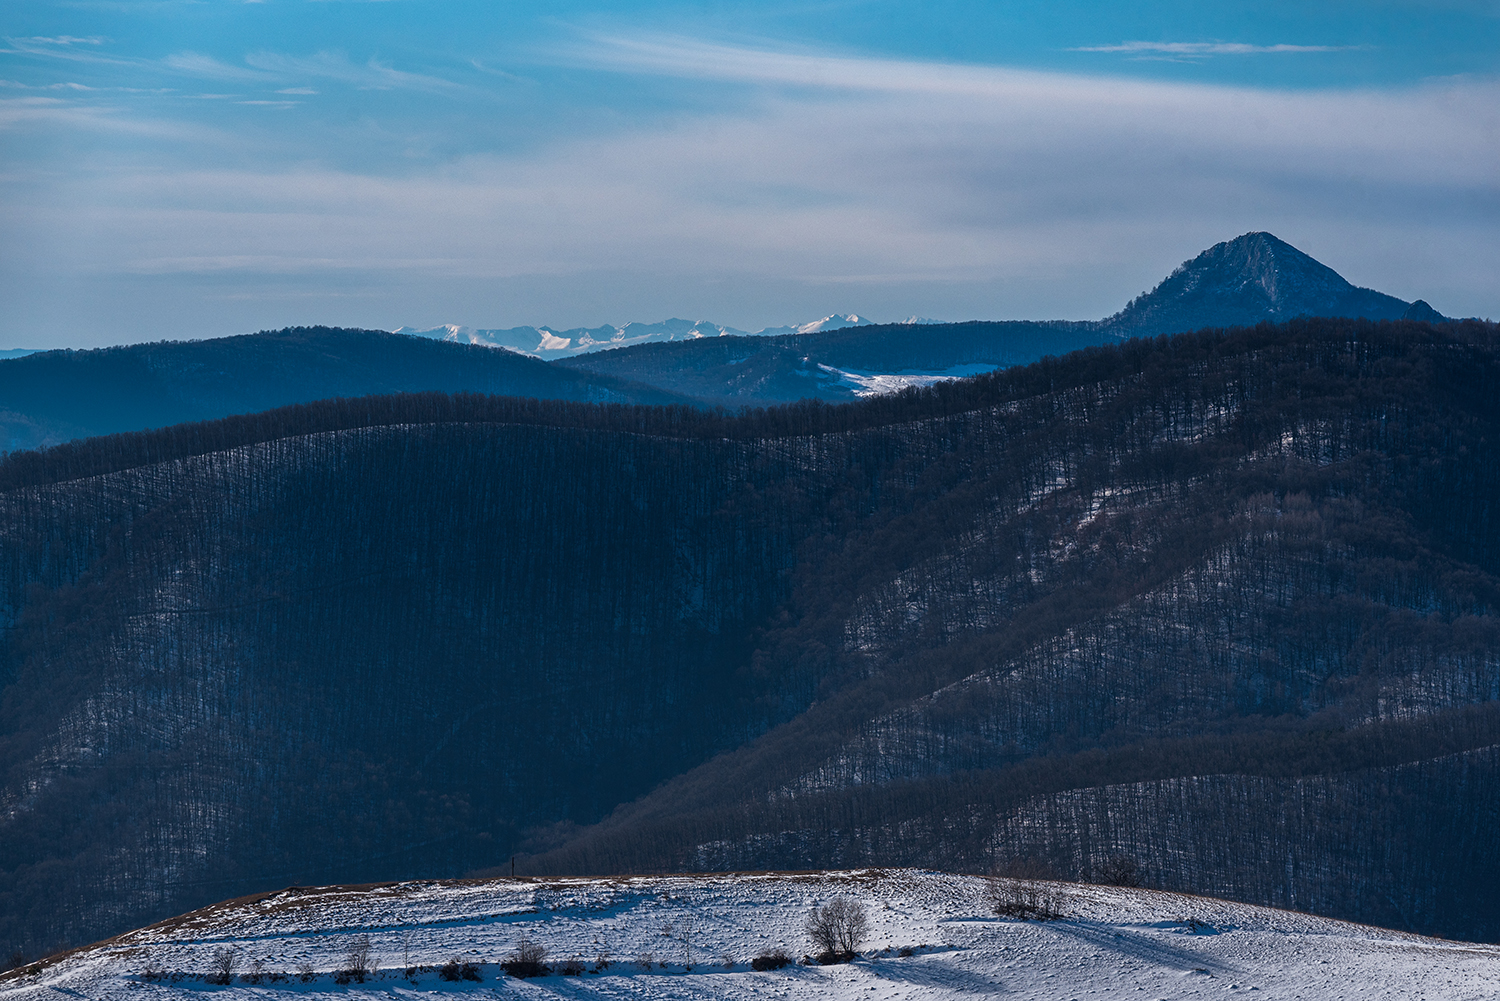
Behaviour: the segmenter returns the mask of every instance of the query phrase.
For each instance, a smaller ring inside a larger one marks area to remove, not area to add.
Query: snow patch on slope
[[[405,998],[452,994],[483,997],[800,998],[933,1001],[1003,995],[1020,999],[1251,996],[1259,998],[1408,997],[1475,999],[1500,995],[1500,947],[1441,941],[1282,911],[1157,891],[1048,883],[1066,919],[1041,924],[998,918],[990,910],[983,878],[926,871],[869,869],[843,872],[408,882],[367,887],[295,888],[219,904],[69,954],[0,979],[0,1000],[71,996],[107,1001],[129,998],[331,998],[353,993]],[[778,947],[799,958],[811,949],[801,928],[809,908],[842,895],[864,904],[871,924],[862,954],[852,964],[753,971],[748,959]],[[553,964],[576,956],[590,972],[522,982],[507,978],[497,966],[523,936],[544,945]],[[365,985],[338,986],[333,977],[359,937],[368,935],[376,972]],[[234,949],[240,976],[223,988],[204,983],[217,950]],[[476,964],[481,981],[444,982],[436,967],[454,958]],[[264,972],[258,984],[243,978],[257,960]]]
[[[968,377],[993,371],[996,366],[992,364],[981,363],[960,365],[936,372],[905,371],[894,373],[882,373],[840,369],[824,364],[819,365],[819,369],[835,377],[834,381],[849,387],[855,396],[867,397],[897,392],[910,387],[926,387],[938,382]]]

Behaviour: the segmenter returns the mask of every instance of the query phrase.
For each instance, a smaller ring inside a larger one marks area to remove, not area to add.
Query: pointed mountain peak
[[[1266,320],[1279,321],[1301,315],[1366,317],[1391,320],[1402,316],[1410,305],[1402,300],[1353,285],[1329,267],[1268,232],[1252,232],[1215,245],[1179,267],[1152,291],[1135,299],[1119,313],[1103,321],[1103,327],[1120,336],[1147,336],[1191,330],[1207,326],[1252,325]]]

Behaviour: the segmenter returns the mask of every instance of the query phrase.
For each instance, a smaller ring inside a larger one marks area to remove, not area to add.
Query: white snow
[[[855,870],[847,872],[429,882],[287,891],[227,902],[64,955],[41,969],[0,978],[0,999],[248,998],[377,996],[381,997],[682,998],[952,999],[1000,996],[1022,999],[1177,998],[1355,999],[1375,998],[1477,999],[1500,997],[1500,947],[1439,940],[1247,905],[1155,891],[1052,884],[1067,918],[1043,923],[997,918],[987,904],[984,879],[916,870]],[[840,894],[864,903],[871,926],[862,954],[851,964],[751,971],[750,957],[779,946],[798,958],[811,949],[802,929],[807,910]],[[506,977],[497,966],[524,934],[547,948],[549,963],[577,955],[591,970],[605,953],[611,964],[595,972],[522,981]],[[331,975],[360,935],[369,935],[377,971],[366,984],[337,985]],[[223,987],[205,983],[214,952],[235,948],[241,977]],[[434,967],[454,957],[480,965],[481,982],[443,982]],[[257,959],[269,977],[253,984],[242,976]],[[306,983],[294,972],[305,962],[316,974]]]
[[[861,326],[874,324],[872,320],[852,314],[833,314],[819,320],[797,326],[795,331],[803,334],[810,333],[828,331],[854,326]]]
[[[835,382],[841,382],[852,388],[854,395],[864,397],[896,392],[912,386],[925,387],[938,382],[967,377],[992,371],[997,367],[993,364],[978,363],[960,365],[936,372],[905,371],[894,373],[884,373],[839,369],[832,366],[820,364],[821,369],[835,377]]]

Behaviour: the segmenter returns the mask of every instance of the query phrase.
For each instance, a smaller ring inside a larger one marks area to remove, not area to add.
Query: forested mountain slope
[[[0,945],[32,951],[113,932],[211,900],[289,883],[448,875],[518,859],[523,872],[595,872],[910,862],[978,869],[1015,863],[1101,879],[1126,855],[1150,882],[1457,936],[1500,936],[1494,887],[1500,644],[1500,330],[1493,325],[1318,320],[1134,342],[842,407],[808,403],[750,413],[422,395],[329,404],[92,442],[0,462],[0,587],[5,687],[0,699]]]
[[[682,397],[668,391],[630,384],[610,376],[568,372],[513,353],[394,335],[383,331],[310,327],[196,341],[151,343],[83,351],[47,351],[0,362],[0,452],[49,446],[72,439],[179,424],[335,397],[418,391],[479,392],[556,399],[658,403],[682,402]]]

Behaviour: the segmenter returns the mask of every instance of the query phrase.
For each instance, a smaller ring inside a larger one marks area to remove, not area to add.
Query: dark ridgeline
[[[193,341],[150,343],[90,350],[56,350],[0,361],[0,453],[49,446],[74,439],[204,420],[334,397],[417,391],[476,392],[596,402],[610,401],[661,404],[692,402],[678,394],[601,375],[566,371],[512,352],[441,342],[379,331],[320,327],[299,327],[248,335]]]
[[[1492,324],[1301,320],[1132,342],[841,408],[812,403],[745,413],[422,395],[335,401],[220,422],[92,441],[1,462],[0,948],[36,951],[117,931],[216,899],[275,885],[462,874],[520,856],[522,873],[913,864],[984,870],[1018,861],[1069,877],[1112,878],[1123,855],[1148,882],[1455,936],[1500,938],[1493,832],[1500,821],[1500,524],[1500,329]]]

